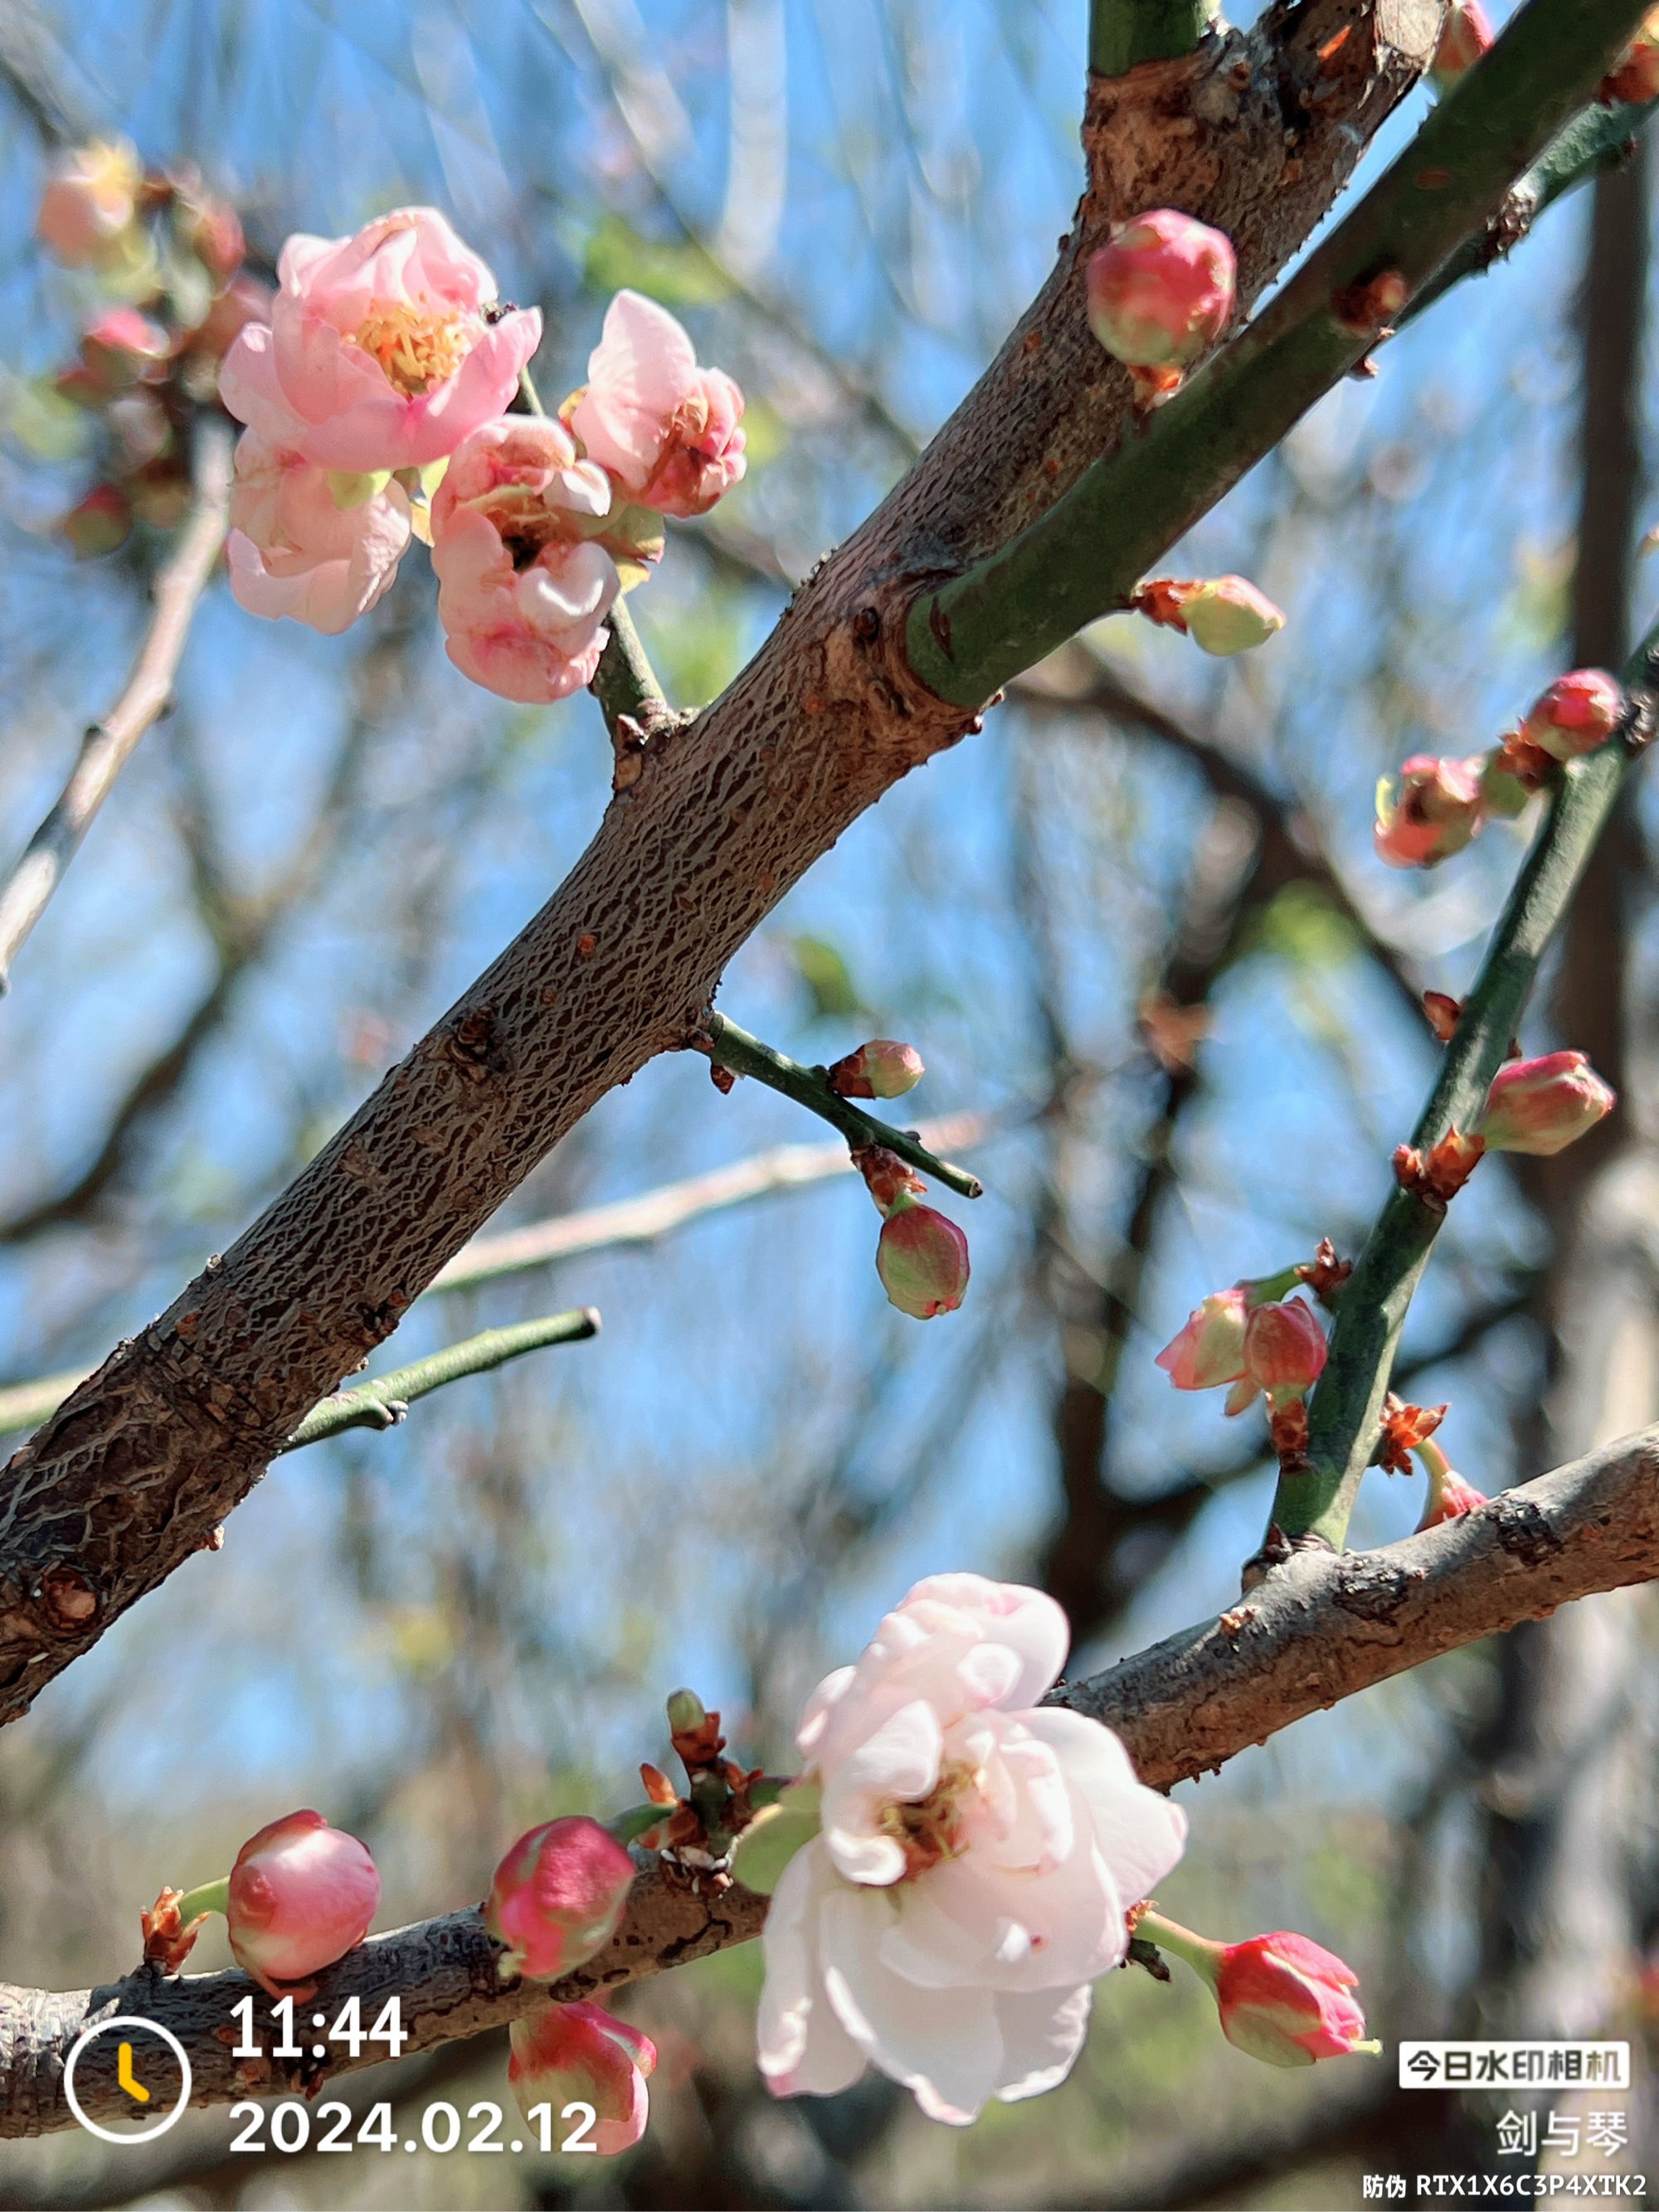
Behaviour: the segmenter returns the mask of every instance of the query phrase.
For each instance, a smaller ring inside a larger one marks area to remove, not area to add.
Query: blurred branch
[[[1659,624],[1626,663],[1623,679],[1636,696],[1625,730],[1596,751],[1569,761],[1556,770],[1546,820],[1511,891],[1410,1142],[1425,1152],[1453,1129],[1469,1132],[1480,1116],[1489,1086],[1506,1055],[1537,972],[1619,798],[1631,753],[1652,734],[1659,676]],[[1300,1469],[1281,1474],[1273,1504],[1270,1550],[1282,1539],[1339,1547],[1380,1428],[1381,1407],[1400,1331],[1446,1210],[1397,1185],[1389,1194],[1343,1296],[1323,1372],[1310,1401],[1307,1455]]]
[[[356,1426],[384,1431],[400,1423],[410,1402],[455,1381],[489,1371],[532,1350],[592,1338],[602,1326],[597,1309],[586,1307],[530,1321],[488,1329],[424,1358],[376,1377],[350,1391],[334,1394],[314,1407],[281,1449],[285,1452],[301,1449]]]
[[[86,732],[75,769],[58,800],[0,889],[0,994],[8,987],[10,966],[46,905],[121,769],[151,724],[167,709],[195,607],[217,561],[228,528],[232,441],[229,425],[214,415],[198,418],[192,439],[193,496],[178,544],[154,581],[155,610],[125,687],[109,713]]]
[[[1140,435],[1092,464],[1043,515],[963,574],[918,594],[906,618],[909,666],[934,693],[963,707],[978,707],[1015,675],[1104,613],[1117,608],[1164,550],[1291,428],[1310,406],[1364,361],[1405,306],[1497,212],[1516,182],[1575,112],[1588,104],[1643,16],[1641,0],[1581,0],[1571,9],[1528,5],[1514,15],[1479,67],[1435,110],[1401,157],[1267,307],[1147,421]],[[1370,288],[1385,277],[1405,289],[1387,303]]]
[[[1125,185],[1100,130],[1102,79],[1091,85],[1090,186],[1057,268],[979,384],[878,510],[805,583],[744,672],[666,748],[650,747],[562,887],[230,1249],[77,1392],[11,1461],[0,1532],[0,1718],[13,1718],[110,1624],[210,1539],[308,1408],[392,1332],[409,1304],[568,1128],[659,1052],[683,1044],[735,951],[818,856],[896,781],[976,725],[915,682],[902,647],[914,576],[982,550],[1044,507],[1133,420],[1128,374],[1103,360],[1083,313],[1083,266]],[[1300,0],[1168,67],[1159,101],[1139,116],[1133,156],[1183,207],[1231,230],[1247,298],[1297,252],[1421,64],[1344,0]],[[1322,71],[1320,100],[1304,106],[1295,88]]]
[[[1099,1675],[1054,1691],[1049,1701],[1101,1719],[1121,1734],[1144,1781],[1161,1789],[1214,1766],[1312,1710],[1577,1596],[1659,1577],[1659,1429],[1650,1430],[1501,1495],[1462,1517],[1372,1553],[1300,1556],[1236,1612],[1171,1638]],[[353,1995],[369,2008],[397,1995],[413,2051],[477,2034],[547,2002],[591,1998],[760,1933],[767,1900],[736,1887],[703,1895],[647,1858],[618,1935],[586,1966],[552,1985],[502,1982],[477,1907],[372,1938],[318,1976],[318,2006],[331,2016]],[[343,2050],[321,2062],[236,2061],[230,2048],[231,2008],[256,1988],[240,1971],[172,1978],[143,1966],[122,1982],[67,1993],[0,1987],[0,2138],[58,2131],[75,2124],[62,2092],[62,2065],[76,2037],[99,2019],[129,2014],[157,2021],[179,2037],[191,2058],[194,2103],[219,2104],[252,2094],[319,2095],[330,2080],[383,2058],[368,2044],[355,2063]],[[89,2117],[104,2119],[126,2109],[112,2038],[91,2045],[76,2069],[76,2090]]]
[[[757,1039],[712,1008],[706,1009],[692,1041],[696,1048],[707,1050],[712,1061],[736,1075],[753,1078],[811,1111],[842,1133],[851,1149],[878,1144],[965,1199],[976,1199],[983,1194],[983,1185],[969,1173],[933,1156],[911,1132],[898,1130],[869,1115],[831,1089],[821,1067],[806,1067]]]

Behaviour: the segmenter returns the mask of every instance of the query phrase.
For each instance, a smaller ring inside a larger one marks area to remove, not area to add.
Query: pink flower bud
[[[300,1810],[264,1827],[242,1846],[228,1878],[227,1915],[230,1945],[238,1963],[272,1995],[283,1994],[283,1985],[305,1981],[362,1942],[380,1900],[380,1879],[370,1853],[359,1840],[330,1826],[320,1814]]]
[[[1598,749],[1612,735],[1625,703],[1623,690],[1613,678],[1600,669],[1573,670],[1551,684],[1529,711],[1521,727],[1521,738],[1561,761]]]
[[[1285,1302],[1263,1304],[1250,1310],[1246,1323],[1243,1349],[1244,1380],[1266,1393],[1271,1407],[1279,1407],[1301,1397],[1317,1378],[1326,1362],[1327,1341],[1315,1314],[1302,1298],[1295,1297]]]
[[[1306,2065],[1322,2058],[1381,2050],[1378,2042],[1364,2040],[1365,2022],[1362,2008],[1349,1993],[1358,1986],[1358,1976],[1340,1959],[1300,1935],[1279,1930],[1223,1947],[1216,1966],[1215,1988],[1224,2035],[1239,2049],[1266,2063],[1285,2067]]]
[[[1099,343],[1137,374],[1137,382],[1153,390],[1169,390],[1218,336],[1231,313],[1237,268],[1231,243],[1224,234],[1177,210],[1152,210],[1113,230],[1109,243],[1091,255],[1087,270],[1088,319]]]
[[[114,485],[98,484],[64,518],[59,526],[78,560],[96,558],[118,549],[131,534],[133,520],[131,507],[125,494]]]
[[[878,1245],[877,1269],[890,1303],[904,1313],[921,1320],[957,1309],[963,1301],[970,1273],[966,1236],[955,1224],[933,1208],[902,1196],[884,1223]]]
[[[509,1948],[501,1966],[507,1972],[550,1981],[584,1963],[608,1942],[621,1921],[635,1871],[627,1850],[593,1819],[579,1815],[559,1818],[526,1832],[509,1849],[495,1871],[485,1910],[486,1927]]]
[[[1468,1484],[1453,1470],[1437,1445],[1428,1442],[1415,1446],[1428,1476],[1429,1486],[1423,1515],[1417,1526],[1419,1533],[1457,1517],[1487,1502],[1485,1495]]]
[[[1548,1158],[1570,1146],[1612,1110],[1617,1100],[1613,1090],[1593,1070],[1583,1051],[1564,1050],[1528,1060],[1513,1060],[1502,1066],[1488,1091],[1485,1113],[1476,1130],[1489,1149]]]
[[[1157,1357],[1155,1364],[1167,1372],[1174,1387],[1182,1389],[1201,1389],[1238,1381],[1244,1374],[1244,1345],[1248,1317],[1244,1289],[1237,1287],[1207,1296],[1191,1313],[1184,1326]]]
[[[1285,614],[1252,584],[1239,575],[1229,574],[1217,578],[1188,580],[1154,579],[1139,586],[1129,600],[1131,607],[1158,623],[1188,633],[1203,651],[1222,658],[1257,647],[1285,627]]]
[[[1432,866],[1467,846],[1480,827],[1485,814],[1481,781],[1484,763],[1480,757],[1460,760],[1415,756],[1407,760],[1401,768],[1397,792],[1386,777],[1377,783],[1374,844],[1380,859],[1396,867]]]
[[[589,2137],[601,2154],[617,2154],[641,2139],[648,2119],[648,2096],[644,2082],[656,2065],[656,2050],[648,2038],[594,2002],[549,2005],[511,2023],[507,2080],[515,2099],[526,2118],[536,2104],[550,2103],[556,2117],[569,2102],[592,2105],[597,2116]]]
[[[97,142],[64,154],[54,162],[37,216],[36,234],[64,263],[72,267],[106,260],[132,222],[142,172],[133,149],[124,143]]]
[[[1643,105],[1659,95],[1659,8],[1650,10],[1615,67],[1599,89],[1599,96],[1605,100]]]
[[[879,1038],[865,1043],[832,1065],[826,1072],[830,1086],[842,1097],[851,1098],[893,1098],[910,1091],[925,1073],[925,1066],[917,1050],[908,1043]]]
[[[175,222],[184,240],[218,285],[228,283],[241,265],[245,252],[244,234],[237,212],[228,203],[205,194],[186,200],[181,197],[175,211]]]
[[[1441,35],[1427,75],[1435,91],[1443,95],[1493,44],[1493,33],[1480,0],[1453,0],[1443,23]]]
[[[121,306],[107,309],[84,331],[81,342],[82,359],[89,374],[111,393],[129,387],[168,356],[173,343],[165,329],[131,307]]]

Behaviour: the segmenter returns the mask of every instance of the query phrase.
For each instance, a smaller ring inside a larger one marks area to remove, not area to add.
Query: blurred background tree
[[[303,1801],[368,1838],[386,1875],[386,1924],[482,1892],[505,1837],[536,1817],[628,1801],[640,1752],[665,1755],[662,1686],[693,1682],[754,1759],[781,1759],[800,1697],[915,1574],[952,1565],[1048,1583],[1073,1619],[1079,1672],[1230,1601],[1272,1492],[1265,1427],[1170,1393],[1151,1356],[1203,1291],[1363,1235],[1434,1062],[1415,994],[1466,986],[1522,843],[1495,823],[1453,875],[1393,877],[1369,849],[1370,789],[1409,751],[1485,745],[1560,665],[1618,662],[1646,597],[1649,172],[1638,160],[1550,214],[1524,252],[1422,319],[1319,407],[1200,529],[1173,568],[1248,573],[1289,612],[1285,633],[1245,662],[1215,664],[1124,616],[1034,671],[986,727],[860,822],[732,965],[722,1004],[799,1059],[828,1060],[872,1032],[914,1038],[930,1066],[915,1110],[986,1115],[968,1304],[922,1329],[882,1300],[867,1199],[848,1177],[422,1302],[377,1368],[498,1322],[591,1301],[605,1335],[445,1391],[386,1436],[356,1431],[283,1462],[206,1554],[128,1617],[0,1743],[0,1971],[16,1982],[84,1982],[130,1953],[138,1905],[216,1869],[258,1819]],[[82,422],[49,401],[82,302],[31,236],[46,164],[67,143],[121,132],[152,162],[192,161],[242,212],[256,268],[295,230],[336,234],[398,203],[437,204],[546,322],[550,386],[575,384],[611,291],[630,283],[669,304],[749,394],[750,477],[671,551],[635,612],[678,703],[708,700],[963,393],[1040,278],[1077,191],[1081,0],[148,0],[0,1],[0,693],[3,836],[20,847],[127,664],[160,540],[76,564],[58,526],[88,481]],[[592,702],[514,709],[469,687],[444,660],[423,563],[346,640],[252,621],[216,586],[198,617],[171,717],[144,741],[0,1006],[0,1361],[17,1380],[91,1364],[283,1186],[574,860],[608,793],[610,749]],[[1296,1925],[1361,1966],[1378,2033],[1644,2033],[1655,2004],[1654,1598],[1644,1589],[1593,1600],[1310,1718],[1195,1790],[1195,1843],[1163,1903],[1221,1935]],[[959,2133],[922,2122],[890,2084],[774,2106],[751,2068],[757,1958],[738,1951],[628,1994],[664,2054],[647,2142],[594,2174],[550,2160],[229,2159],[217,2114],[121,2160],[76,2136],[6,2148],[0,2204],[1313,2205],[1358,2203],[1363,2171],[1487,2166],[1494,2110],[1397,2092],[1380,2063],[1269,2076],[1216,2039],[1200,1992],[1123,1976],[1065,2088]],[[1626,1109],[1559,1160],[1489,1170],[1459,1204],[1409,1324],[1404,1354],[1455,1464],[1487,1491],[1659,1414],[1659,1162],[1654,1158],[1652,796],[1638,779],[1522,1039],[1588,1048]],[[659,1061],[587,1118],[517,1196],[501,1226],[568,1212],[818,1133],[752,1084],[722,1099],[696,1057]],[[489,2093],[504,2052],[489,2041],[361,2078],[353,2101]],[[1415,1486],[1372,1480],[1354,1540],[1410,1528]],[[1659,2160],[1644,2073],[1629,2165]],[[1382,134],[1361,182],[1418,123],[1421,94]]]

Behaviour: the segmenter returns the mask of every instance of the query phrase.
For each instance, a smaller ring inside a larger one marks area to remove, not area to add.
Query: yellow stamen
[[[899,1843],[905,1854],[905,1880],[912,1879],[946,1859],[960,1855],[967,1846],[962,1833],[961,1800],[975,1782],[975,1771],[963,1761],[945,1760],[937,1784],[927,1797],[916,1802],[894,1801],[883,1808],[878,1824],[882,1831]]]
[[[455,373],[471,349],[472,340],[466,317],[453,308],[433,313],[410,303],[376,300],[349,340],[374,356],[391,383],[405,396],[417,396],[444,382]]]

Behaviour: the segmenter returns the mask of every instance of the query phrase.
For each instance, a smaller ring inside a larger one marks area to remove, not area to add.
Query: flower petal
[[[899,1610],[931,1599],[967,1615],[987,1642],[1007,1646],[1018,1654],[1022,1666],[1001,1701],[1006,1711],[1034,1706],[1060,1675],[1070,1644],[1069,1624],[1062,1608],[1047,1594],[1018,1585],[1001,1584],[968,1572],[927,1577],[911,1589]]]
[[[1140,1783],[1121,1740],[1103,1724],[1060,1707],[1037,1708],[1022,1717],[1030,1733],[1052,1747],[1069,1782],[1080,1792],[1092,1814],[1096,1837],[1127,1906],[1151,1895],[1182,1856],[1188,1826],[1184,1810]]]

